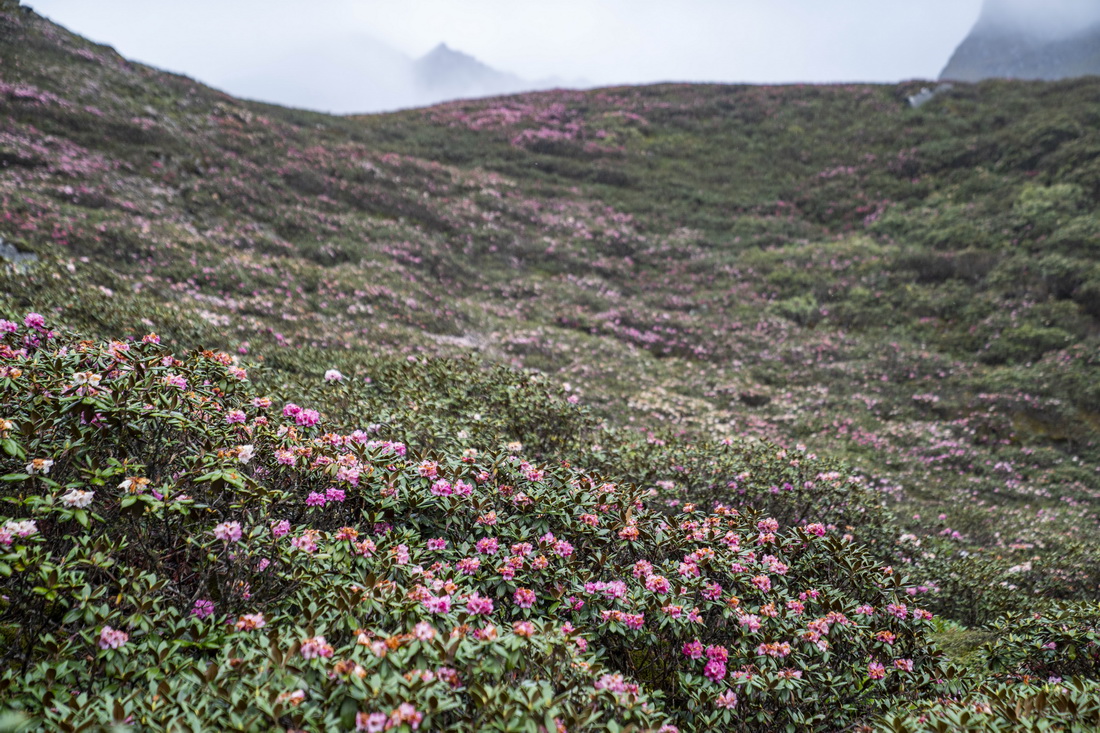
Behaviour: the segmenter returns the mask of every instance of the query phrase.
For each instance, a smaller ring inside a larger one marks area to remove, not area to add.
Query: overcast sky
[[[408,56],[420,56],[441,42],[472,55],[491,66],[530,79],[553,77],[584,80],[597,85],[662,81],[782,82],[895,81],[918,78],[935,79],[979,15],[980,0],[442,0],[23,0],[45,16],[91,39],[112,45],[125,56],[189,76],[231,92],[246,78],[265,77],[277,85],[278,58],[341,45],[367,43],[370,37]]]

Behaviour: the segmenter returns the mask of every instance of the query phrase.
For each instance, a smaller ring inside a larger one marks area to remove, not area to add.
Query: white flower
[[[26,465],[26,472],[31,475],[38,474],[48,474],[54,462],[50,459],[44,459],[36,458]]]
[[[22,520],[20,521],[9,521],[4,528],[13,534],[20,537],[26,537],[36,533],[37,529],[35,520]]]
[[[93,387],[98,386],[101,381],[101,375],[89,372],[79,372],[73,375],[73,381],[74,385],[79,386],[87,384]]]
[[[60,498],[64,505],[71,508],[83,508],[91,504],[95,492],[75,489],[74,488]]]
[[[239,462],[247,464],[254,456],[254,446],[250,444],[238,446],[237,455]]]
[[[341,381],[344,377],[341,372],[335,369],[330,369],[325,372],[324,377],[325,381]]]

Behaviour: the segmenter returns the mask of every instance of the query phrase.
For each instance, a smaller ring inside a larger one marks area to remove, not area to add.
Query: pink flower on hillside
[[[701,642],[697,639],[689,643],[685,643],[682,648],[682,653],[692,659],[701,659],[704,653],[704,648]]]
[[[339,503],[346,501],[346,494],[344,490],[334,487],[329,487],[324,494],[327,501]]]
[[[320,420],[320,415],[317,410],[309,409],[302,409],[295,417],[296,423],[301,426],[312,426],[317,424]]]
[[[472,575],[477,572],[480,566],[480,560],[472,557],[467,557],[459,561],[456,566],[461,573],[468,575]]]
[[[127,643],[128,639],[128,634],[120,630],[116,630],[106,624],[101,631],[98,644],[101,649],[118,649]]]
[[[302,411],[302,408],[296,404],[292,403],[287,403],[284,407],[282,412],[283,416],[288,418],[295,417]]]
[[[246,423],[246,414],[240,410],[230,410],[226,416],[226,422],[229,424]]]
[[[304,530],[301,536],[292,538],[290,543],[293,548],[311,554],[317,550],[318,546],[316,540],[318,534],[316,530]]]
[[[497,538],[482,538],[475,545],[477,551],[481,554],[485,554],[490,555],[494,554],[498,551],[499,545]]]
[[[296,462],[296,457],[292,450],[280,449],[275,451],[275,458],[277,463],[281,465],[294,466]]]
[[[243,534],[241,526],[238,522],[233,521],[231,522],[224,522],[216,526],[213,531],[215,538],[227,542],[236,542],[240,540]]]
[[[712,659],[705,664],[704,671],[704,676],[711,680],[716,682],[725,678],[727,671],[725,662]]]
[[[262,613],[244,614],[238,620],[234,626],[239,630],[243,630],[247,631],[260,629],[266,626],[266,621]]]
[[[888,604],[886,607],[886,611],[891,614],[900,619],[906,619],[908,614],[908,610],[906,605],[902,603],[898,603],[896,604]]]
[[[441,479],[434,482],[430,490],[430,494],[437,496],[450,496],[453,492],[453,488],[450,482],[444,479]]]
[[[468,596],[466,610],[472,615],[488,615],[492,613],[494,606],[493,601],[489,598],[481,596],[476,592]]]
[[[344,377],[341,372],[335,369],[330,369],[325,372],[324,377],[325,382],[342,381]]]
[[[520,587],[515,591],[513,600],[518,607],[523,608],[531,608],[536,599],[535,593],[529,589]]]
[[[273,522],[271,526],[271,530],[274,537],[281,537],[289,533],[290,529],[290,524],[288,520],[278,520],[280,521]]]
[[[214,612],[214,606],[213,602],[207,599],[200,599],[195,601],[192,609],[191,610],[191,615],[201,620],[211,616]]]
[[[757,522],[757,527],[761,532],[768,533],[773,533],[777,531],[779,527],[778,521],[773,518],[767,518]]]
[[[769,577],[765,575],[759,575],[753,577],[751,581],[756,588],[762,592],[769,592],[771,588],[771,582]]]
[[[435,538],[427,540],[427,549],[431,551],[441,551],[446,549],[447,544],[447,540],[439,538]]]
[[[535,630],[534,625],[528,621],[518,621],[513,624],[513,633],[524,638],[529,638],[534,634]]]
[[[165,385],[179,389],[187,389],[187,384],[186,379],[180,375],[171,374],[164,377],[163,381]]]
[[[873,661],[868,664],[868,674],[870,679],[875,680],[879,680],[885,678],[885,669],[883,665],[877,661]]]
[[[311,507],[322,506],[326,505],[326,499],[325,495],[317,492],[311,492],[305,500],[306,505]]]
[[[914,662],[910,659],[895,659],[894,662],[894,667],[902,671],[909,672],[913,672]]]
[[[24,319],[24,325],[26,326],[40,331],[45,329],[45,318],[40,313],[32,312],[26,315]]]
[[[826,534],[826,529],[824,525],[820,523],[812,523],[806,525],[804,529],[809,533],[821,537]]]
[[[659,594],[664,594],[669,592],[670,588],[670,583],[665,577],[658,575],[648,575],[645,580],[645,587],[652,592]]]
[[[316,636],[303,641],[300,648],[301,656],[306,659],[321,658],[327,658],[333,656],[334,650],[332,646],[328,644],[324,636]]]
[[[451,598],[448,594],[440,597],[430,596],[423,601],[426,608],[430,613],[437,614],[445,614],[450,612],[451,608]]]
[[[568,557],[572,555],[574,551],[573,545],[564,540],[555,540],[552,546],[552,549],[554,553],[562,557]]]
[[[731,690],[727,690],[717,697],[714,704],[719,708],[728,709],[732,709],[736,707],[738,700],[737,694]]]
[[[370,713],[360,712],[356,714],[356,731],[365,731],[368,733],[382,733],[386,728],[388,721],[388,717],[383,713],[378,712]]]

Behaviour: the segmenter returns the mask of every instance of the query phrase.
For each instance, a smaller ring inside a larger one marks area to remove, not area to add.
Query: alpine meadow
[[[1,0],[0,22],[0,731],[872,731],[1087,731],[1100,726],[1100,78],[958,83],[918,107],[908,102],[925,84],[767,85],[672,84],[550,91],[455,102],[385,114],[333,116],[237,99],[185,77],[138,65],[8,0]]]

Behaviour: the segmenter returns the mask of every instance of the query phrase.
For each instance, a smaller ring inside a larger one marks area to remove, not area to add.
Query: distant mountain
[[[351,36],[327,42],[321,46],[300,49],[269,60],[261,60],[245,75],[222,85],[229,92],[238,96],[291,106],[336,113],[376,112],[431,105],[438,102],[546,89],[565,85],[558,78],[532,81],[492,68],[470,55],[441,44],[419,59],[414,59],[369,36]]]
[[[531,90],[533,84],[513,74],[499,71],[488,66],[472,56],[450,48],[442,42],[427,54],[414,62],[412,66],[415,83],[422,92],[452,97],[492,95]]]
[[[990,78],[1042,79],[1049,80],[1100,74],[1100,5],[1084,5],[1067,0],[1040,7],[1023,3],[1018,0],[986,0],[980,17],[968,36],[957,48],[941,74],[940,79],[971,81]]]

